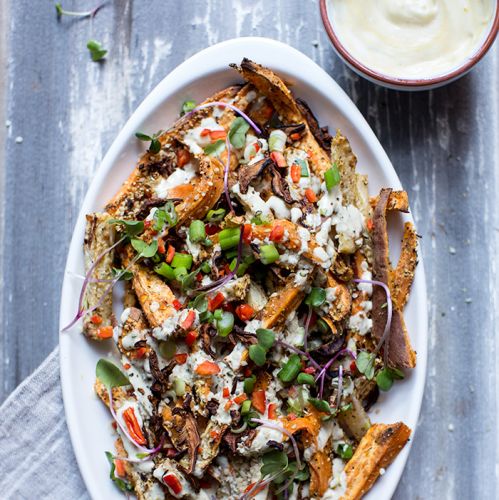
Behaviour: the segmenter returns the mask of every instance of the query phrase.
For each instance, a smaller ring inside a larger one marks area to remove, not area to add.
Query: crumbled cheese
[[[290,213],[291,221],[296,224],[300,219],[302,216],[303,215],[301,210],[299,208],[295,207],[292,207]]]
[[[310,233],[306,228],[302,227],[298,227],[297,231],[299,237],[301,241],[301,244],[300,253],[306,252],[308,249],[308,242],[311,238]]]
[[[336,457],[333,461],[333,474],[329,484],[328,490],[323,494],[322,500],[338,500],[345,494],[347,486],[347,479],[346,474],[344,470],[345,465],[344,461]]]
[[[247,351],[244,345],[238,342],[230,354],[224,358],[224,362],[228,364],[233,371],[237,371],[242,366],[246,366]]]
[[[264,200],[260,196],[258,192],[250,185],[246,194],[241,194],[239,183],[236,183],[231,189],[232,193],[234,193],[241,201],[247,210],[253,215],[259,212],[261,216],[265,218],[270,216],[270,208]]]
[[[338,239],[339,243],[338,249],[340,253],[354,253],[357,248],[362,245],[362,233],[364,226],[364,218],[361,212],[353,205],[347,205],[346,207],[340,206],[337,212],[333,217],[333,222],[335,225],[337,234],[336,237]]]
[[[290,211],[286,205],[286,203],[280,198],[276,196],[272,195],[266,202],[268,208],[272,210],[275,216],[280,219],[290,219]]]

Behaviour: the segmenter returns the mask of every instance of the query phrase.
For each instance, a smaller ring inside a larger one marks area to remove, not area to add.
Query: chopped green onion
[[[260,248],[260,259],[263,264],[267,265],[271,264],[279,259],[279,254],[276,248],[272,243],[267,245],[262,245]]]
[[[260,345],[266,350],[270,349],[273,345],[275,341],[275,334],[272,330],[268,329],[264,329],[262,328],[256,330],[256,333],[259,345]]]
[[[206,234],[205,225],[201,220],[193,220],[190,225],[189,230],[189,240],[193,243],[198,243],[202,241],[206,238]]]
[[[266,220],[262,218],[261,214],[257,213],[254,217],[252,217],[250,221],[252,224],[259,225],[264,225],[268,222]]]
[[[253,255],[247,255],[249,256],[244,257],[243,261],[240,264],[237,272],[237,276],[239,277],[243,276],[250,265],[256,260]]]
[[[344,444],[339,444],[336,450],[339,456],[343,459],[349,460],[353,455],[353,450],[352,446],[346,443],[342,443]]]
[[[159,344],[159,349],[160,355],[164,358],[169,360],[173,358],[176,353],[176,344],[174,341],[169,339],[170,340],[160,341]]]
[[[258,366],[260,366],[260,367],[264,365],[266,361],[266,349],[262,347],[262,346],[258,344],[254,344],[249,347],[249,356],[252,361]]]
[[[300,166],[301,170],[301,174],[300,172],[301,177],[309,177],[309,171],[307,163],[305,160],[299,158],[294,160],[295,163]]]
[[[224,311],[221,318],[216,321],[216,326],[218,333],[221,337],[225,337],[230,334],[234,326],[234,315],[228,311]]]
[[[245,400],[242,404],[240,408],[240,413],[241,415],[245,415],[249,413],[251,408],[251,400]]]
[[[309,398],[310,403],[317,409],[320,411],[327,413],[331,413],[332,411],[330,406],[327,401],[319,399],[313,398]]]
[[[186,270],[190,270],[191,267],[193,262],[193,258],[192,255],[188,254],[184,254],[176,252],[171,263],[171,267],[174,268],[182,267],[186,269]]]
[[[228,228],[220,231],[219,236],[219,243],[222,250],[226,250],[237,246],[239,242],[241,229],[239,227],[235,228]]]
[[[326,188],[329,191],[340,182],[340,174],[337,166],[335,162],[330,169],[325,172],[324,177]]]
[[[186,386],[185,381],[179,378],[175,378],[173,385],[174,389],[176,395],[180,397],[184,395],[185,393]]]
[[[297,383],[300,384],[311,385],[311,386],[315,385],[315,379],[313,375],[305,373],[304,374],[303,372],[298,374],[297,379]]]
[[[274,130],[269,134],[268,144],[270,152],[275,151],[284,152],[284,149],[287,138],[287,135],[281,130]]]
[[[305,303],[313,307],[320,307],[325,302],[326,298],[326,290],[321,288],[315,287],[314,287],[306,298]]]
[[[225,253],[225,256],[227,259],[228,260],[232,259],[236,257],[238,253],[237,249],[231,249]]]
[[[213,313],[212,313],[209,311],[205,311],[201,313],[200,312],[199,319],[201,323],[207,323],[212,321],[213,317]]]
[[[226,212],[226,210],[222,208],[215,210],[209,210],[205,219],[209,222],[219,222],[223,220],[225,216]]]
[[[164,262],[154,267],[154,271],[158,274],[168,279],[169,280],[174,280],[175,278],[175,274],[173,268],[169,265]]]
[[[203,273],[207,274],[211,272],[211,267],[209,263],[209,262],[206,261],[201,264],[200,269]]]
[[[300,356],[296,354],[293,354],[284,365],[282,369],[277,374],[280,380],[286,383],[292,382],[297,376],[301,370],[302,364]]]
[[[243,383],[244,391],[247,394],[251,394],[253,391],[256,381],[256,377],[255,375],[251,375],[251,377],[246,378]]]
[[[174,279],[178,280],[179,281],[185,276],[188,274],[187,269],[184,267],[178,267],[173,270],[174,275]]]
[[[216,309],[213,314],[214,319],[219,320],[222,318],[223,309]]]
[[[182,105],[181,112],[181,116],[193,110],[196,106],[196,102],[193,100],[186,100]]]
[[[326,321],[321,318],[318,318],[316,324],[316,326],[320,333],[324,334],[328,334],[330,332],[330,328]]]

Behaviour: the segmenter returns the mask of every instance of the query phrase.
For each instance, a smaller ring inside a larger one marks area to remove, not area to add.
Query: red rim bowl
[[[499,0],[496,4],[495,15],[487,36],[483,41],[479,49],[459,67],[442,75],[431,78],[411,79],[407,79],[392,77],[378,72],[366,66],[353,57],[348,50],[344,47],[336,33],[327,11],[326,0],[320,0],[320,10],[323,23],[334,48],[343,60],[355,70],[369,79],[389,87],[405,88],[414,90],[440,86],[455,80],[464,75],[483,58],[492,45],[499,31]]]

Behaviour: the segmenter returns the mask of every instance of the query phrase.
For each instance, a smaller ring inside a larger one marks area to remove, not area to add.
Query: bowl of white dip
[[[451,82],[466,74],[486,53],[493,44],[499,29],[499,0],[320,0],[321,15],[327,32],[337,53],[357,73],[374,82],[390,88],[406,90],[421,90],[435,88]]]

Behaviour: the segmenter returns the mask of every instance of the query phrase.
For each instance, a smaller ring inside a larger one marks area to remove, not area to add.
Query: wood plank
[[[494,459],[498,442],[496,378],[497,355],[494,334],[499,319],[497,286],[499,161],[497,139],[499,135],[499,52],[497,46],[471,74],[446,88],[414,94],[385,90],[356,77],[335,55],[320,22],[317,0],[274,2],[271,14],[264,0],[223,0],[180,2],[162,0],[109,2],[93,20],[56,20],[52,2],[16,2],[9,0],[1,4],[0,27],[8,40],[0,54],[6,85],[0,89],[5,108],[0,125],[0,146],[4,165],[0,171],[0,213],[5,229],[0,234],[0,340],[3,367],[0,373],[0,401],[23,379],[34,370],[57,343],[59,296],[67,248],[78,210],[90,179],[107,148],[132,111],[168,71],[201,48],[234,36],[261,35],[279,39],[300,49],[327,70],[354,100],[386,148],[409,194],[422,244],[428,278],[430,313],[430,345],[428,379],[422,416],[406,471],[394,498],[401,499],[498,498]],[[89,38],[101,40],[110,53],[104,64],[90,63],[85,45]],[[93,1],[66,1],[68,9],[93,6]],[[6,119],[13,123],[8,130],[2,126]]]

